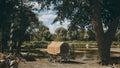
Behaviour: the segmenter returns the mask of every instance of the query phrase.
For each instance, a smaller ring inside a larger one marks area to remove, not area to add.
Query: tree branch
[[[120,16],[117,17],[117,18],[113,20],[113,23],[112,21],[108,27],[108,29],[106,33],[105,34],[106,40],[111,39],[111,42],[114,37],[119,23]]]

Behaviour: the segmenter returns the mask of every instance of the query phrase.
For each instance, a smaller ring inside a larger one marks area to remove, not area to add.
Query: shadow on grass
[[[35,49],[32,49],[28,51],[29,53],[29,55],[25,56],[21,56],[27,61],[36,61],[37,58],[47,58],[48,56],[47,52],[43,52],[39,50]]]
[[[108,66],[108,65],[120,65],[120,57],[110,57],[110,60],[106,62],[101,62],[101,61],[100,62],[97,62],[98,64],[100,64],[100,65],[105,65],[105,66]],[[120,67],[115,67],[115,68],[120,68]],[[114,68],[114,67],[113,67]]]
[[[71,61],[73,60],[69,61],[62,61],[62,63],[69,64],[84,64],[86,63],[75,61]]]
[[[35,57],[30,55],[23,57],[26,61],[36,61]]]
[[[29,52],[33,54],[37,54],[35,55],[31,55],[34,56],[36,58],[47,58],[48,56],[47,52],[43,52],[39,50],[30,50]]]
[[[110,59],[110,63],[113,64],[120,64],[120,56],[118,57],[111,57]]]

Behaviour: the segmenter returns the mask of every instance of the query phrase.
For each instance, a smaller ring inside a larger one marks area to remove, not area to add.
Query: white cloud
[[[66,19],[65,21],[62,25],[58,22],[57,22],[54,24],[52,24],[53,21],[57,15],[55,13],[57,12],[50,10],[48,11],[40,12],[39,15],[39,20],[43,21],[43,25],[44,24],[49,27],[51,33],[54,33],[56,29],[56,28],[63,27],[67,29],[67,27],[69,23]]]
[[[41,8],[41,4],[37,3],[39,2],[33,1],[28,1],[26,0],[24,3],[29,6],[32,6],[32,8],[40,9]]]
[[[53,11],[53,7],[55,6],[51,5],[50,8],[52,10],[46,10],[38,12],[39,11],[32,11],[38,15],[40,21],[43,21],[43,24],[49,27],[51,33],[54,33],[56,29],[56,28],[63,27],[67,29],[67,27],[69,23],[66,19],[65,21],[62,25],[58,22],[57,22],[54,24],[52,24],[53,21],[57,15],[56,16],[56,11]],[[28,2],[25,4],[30,5],[34,5],[33,8],[41,9],[39,8],[41,8],[41,4],[38,4],[36,1],[32,2],[34,1],[30,2],[28,4]]]
[[[55,23],[56,24],[48,25],[48,26],[50,30],[51,33],[55,33],[55,30],[60,27],[65,27],[63,28],[67,29],[67,25],[58,25]]]
[[[56,15],[50,14],[45,14],[47,15],[43,15],[39,17],[40,20],[49,19],[53,19],[57,16]]]
[[[49,14],[44,14],[46,15],[39,16],[39,20],[43,21],[44,24],[47,25],[51,24],[56,16],[57,15]]]
[[[58,28],[54,25],[48,25],[49,28],[51,33],[54,33],[56,28]]]

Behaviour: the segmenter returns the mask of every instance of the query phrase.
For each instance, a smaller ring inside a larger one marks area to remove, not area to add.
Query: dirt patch
[[[43,59],[38,59],[35,61],[27,61],[24,63],[25,62],[20,62],[19,67],[20,68],[112,68],[112,65],[106,66],[102,66],[96,63],[99,61],[93,60],[95,61],[91,60],[86,60],[88,61],[81,60],[77,61],[79,60],[72,60],[69,62],[67,62],[63,61],[62,63],[54,62],[54,63],[47,61],[49,60],[45,58]],[[119,65],[120,67],[120,64]]]

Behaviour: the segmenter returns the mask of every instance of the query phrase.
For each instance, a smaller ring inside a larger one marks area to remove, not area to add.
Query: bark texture
[[[102,20],[101,22],[101,17],[99,16],[101,16],[100,12],[101,13],[100,7],[99,0],[92,0],[93,7],[92,5],[93,8],[92,13],[93,11],[92,22],[93,26],[95,31],[96,39],[98,47],[99,55],[100,59],[103,64],[108,64],[110,59],[110,50],[112,42],[113,37],[114,38],[117,28],[117,26],[119,22],[120,17],[115,18],[113,21],[113,23],[112,21],[108,27],[108,28],[107,32],[104,32],[103,27]]]

